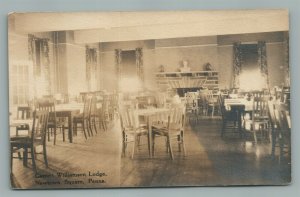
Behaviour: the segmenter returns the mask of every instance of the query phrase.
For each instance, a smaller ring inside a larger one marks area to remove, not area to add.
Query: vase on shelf
[[[159,68],[159,72],[164,72],[165,70],[164,65],[160,65]]]

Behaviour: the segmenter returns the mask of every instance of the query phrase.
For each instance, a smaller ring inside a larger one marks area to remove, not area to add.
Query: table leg
[[[28,159],[28,147],[26,146],[24,147],[23,158],[23,166],[27,167]]]
[[[240,135],[240,138],[243,138],[244,134],[242,126],[242,115],[244,114],[244,110],[238,110],[238,127]]]
[[[72,116],[70,113],[68,116],[68,134],[69,142],[72,143],[73,141],[72,125]]]
[[[148,116],[147,120],[148,118],[148,145],[149,155],[151,159],[152,157],[152,127],[151,122],[152,124],[151,117],[152,116]]]

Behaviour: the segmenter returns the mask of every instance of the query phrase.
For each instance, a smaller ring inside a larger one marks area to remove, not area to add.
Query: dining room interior
[[[274,10],[189,11],[125,12],[23,13],[13,13],[8,16],[9,92],[9,124],[11,183],[13,188],[86,188],[196,186],[249,185],[285,185],[291,182],[291,136],[289,34],[288,11]]]

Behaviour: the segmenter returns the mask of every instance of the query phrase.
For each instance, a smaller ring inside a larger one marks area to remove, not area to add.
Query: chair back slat
[[[168,120],[167,128],[169,129],[173,126],[178,127],[183,127],[184,125],[184,112],[182,107],[178,107],[171,109],[169,113]]]
[[[286,132],[286,131],[290,130],[289,117],[289,110],[287,105],[285,104],[275,104],[275,115],[277,123],[279,128],[282,132]]]
[[[197,92],[188,92],[185,94],[186,108],[189,112],[190,110],[194,111],[198,109],[198,99],[199,93]]]
[[[40,111],[48,111],[49,113],[49,118],[48,122],[51,122],[56,124],[56,116],[55,103],[51,101],[45,100],[47,101],[41,101],[37,102],[37,110]]]
[[[88,118],[90,115],[90,110],[91,106],[92,98],[91,96],[86,96],[84,101],[83,116],[84,118]]]
[[[253,100],[253,115],[254,119],[255,117],[259,117],[268,116],[268,101],[266,97],[254,97]]]
[[[220,94],[218,97],[218,102],[222,118],[224,119],[224,118],[226,111],[224,103],[224,96]]]
[[[90,103],[91,101],[90,106],[90,116],[96,115],[97,111],[97,100],[96,96],[92,96],[91,100]]]
[[[49,118],[49,112],[46,110],[42,110],[38,111],[34,111],[33,116],[33,124],[31,132],[31,138],[33,142],[34,143],[38,144],[42,144],[45,142],[46,136],[47,126]]]
[[[268,112],[270,124],[273,129],[277,128],[277,126],[275,114],[275,108],[274,101],[270,101],[272,100],[268,101]]]
[[[121,126],[123,131],[127,129],[134,129],[138,128],[139,120],[138,122],[138,117],[135,111],[135,110],[128,108],[126,109],[122,109],[120,113]]]

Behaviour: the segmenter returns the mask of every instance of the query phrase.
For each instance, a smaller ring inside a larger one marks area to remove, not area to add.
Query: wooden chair
[[[147,136],[148,138],[148,130],[142,127],[139,127],[139,123],[137,114],[136,114],[134,109],[128,108],[122,108],[124,109],[120,109],[120,119],[122,134],[122,156],[125,156],[126,152],[127,145],[130,143],[133,143],[131,157],[133,160],[136,149],[136,148],[139,143],[139,138],[142,136]]]
[[[105,132],[107,129],[107,124],[109,121],[109,115],[108,115],[106,110],[104,109],[108,109],[103,105],[108,104],[107,101],[105,104],[103,97],[103,95],[96,95],[94,99],[94,103],[93,106],[95,110],[95,119],[97,126],[98,124],[100,129],[102,127]]]
[[[105,113],[105,117],[107,122],[110,122],[114,120],[114,117],[118,107],[118,98],[117,94],[109,94],[107,95],[103,95],[103,109]]]
[[[13,163],[13,153],[21,151],[23,151],[23,161],[25,166],[27,165],[28,153],[28,149],[30,149],[32,164],[34,171],[36,171],[36,161],[35,163],[36,155],[36,147],[41,146],[42,146],[43,150],[42,154],[43,154],[45,164],[48,168],[47,154],[46,149],[46,136],[48,121],[49,116],[49,112],[47,111],[34,111],[33,114],[33,124],[31,130],[31,132],[29,136],[25,136],[19,137],[20,136],[13,137],[12,136],[10,140],[11,150],[11,171],[12,173]]]
[[[110,101],[108,96],[107,95],[103,97],[102,106],[101,111],[102,109],[102,120],[105,122],[103,122],[106,128],[107,128],[109,124],[111,121],[112,113],[112,109],[110,105]]]
[[[185,111],[184,107],[179,107],[175,108],[172,108],[168,114],[168,116],[167,121],[163,121],[156,123],[158,124],[153,124],[152,129],[152,152],[154,155],[155,140],[156,136],[162,136],[166,137],[166,146],[172,160],[174,159],[172,145],[171,146],[171,142],[174,138],[176,140],[179,146],[179,150],[180,152],[182,148],[185,157],[186,153],[184,137],[185,115],[184,113]]]
[[[271,140],[272,144],[271,155],[274,159],[275,156],[275,150],[278,145],[279,132],[276,118],[275,113],[275,107],[274,103],[276,100],[276,98],[273,100],[268,101],[268,108],[269,120],[271,131]]]
[[[185,105],[186,112],[189,122],[189,123],[193,123],[198,121],[199,110],[198,101],[198,92],[187,92],[185,95],[186,107]]]
[[[97,128],[97,123],[101,122],[100,121],[101,116],[102,117],[97,108],[97,98],[95,95],[91,97],[90,106],[90,111],[88,120],[90,132],[91,130],[91,133],[94,128],[96,134],[98,133]]]
[[[279,145],[280,151],[279,158],[280,163],[284,156],[286,156],[289,158],[291,158],[291,130],[289,108],[288,104],[284,104],[283,103],[279,104],[275,104],[275,114],[277,126],[277,141]]]
[[[208,114],[208,109],[207,94],[205,93],[206,92],[200,91],[198,95],[198,106],[200,115],[204,115],[207,116]]]
[[[211,117],[213,117],[216,109],[219,110],[218,96],[214,96],[212,91],[207,91],[206,94],[207,111],[207,112],[210,111],[211,111]]]
[[[61,128],[63,136],[63,141],[65,141],[65,134],[64,123],[60,121],[59,123],[57,120],[55,108],[55,104],[53,101],[47,100],[42,100],[44,101],[39,101],[37,104],[37,110],[48,111],[49,113],[49,117],[47,129],[48,137],[48,141],[50,141],[50,137],[53,133],[54,139],[54,140],[53,144],[55,145],[56,144],[57,128]]]
[[[119,104],[118,106],[119,100],[118,95],[117,93],[113,93],[111,96],[111,99],[109,111],[110,116],[109,114],[111,120],[114,120],[115,119],[115,115],[119,110],[118,111]]]
[[[261,95],[256,95],[253,99],[253,106],[250,118],[251,119],[245,120],[245,125],[250,125],[250,128],[245,130],[251,131],[249,132],[253,133],[255,145],[258,142],[257,137],[258,132],[261,136],[261,139],[269,141],[269,121],[268,102],[268,97]]]
[[[101,107],[97,109],[98,118],[98,122],[99,128],[103,127],[101,128],[105,131],[107,131],[108,125],[108,120],[106,120],[105,116],[106,114],[104,110],[104,108],[102,105]]]
[[[221,96],[221,94],[218,98],[219,105],[222,118],[222,123],[221,136],[222,138],[225,137],[225,134],[239,134],[240,139],[241,138],[243,137],[242,130],[241,120],[241,116],[245,109],[245,106],[243,105],[239,105],[231,106],[229,111],[226,107],[224,101],[224,96]]]
[[[84,104],[83,113],[76,115],[73,118],[73,129],[75,134],[77,134],[77,133],[78,124],[80,124],[82,129],[84,134],[86,140],[87,138],[87,134],[90,138],[91,135],[93,135],[91,130],[90,129],[89,123],[90,119],[90,110],[92,98],[91,96],[86,96],[84,100]]]

